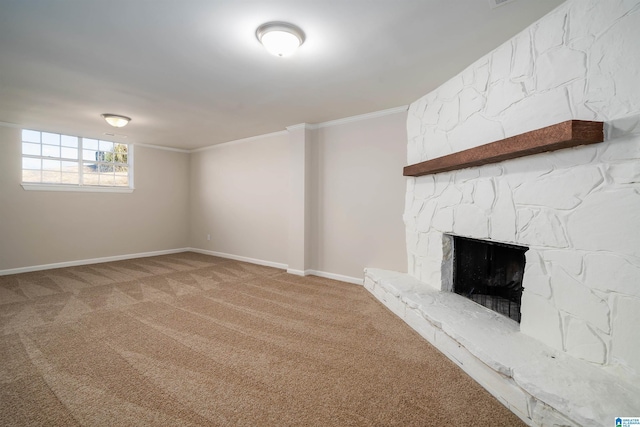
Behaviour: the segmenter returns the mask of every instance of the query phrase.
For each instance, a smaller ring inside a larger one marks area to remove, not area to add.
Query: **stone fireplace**
[[[404,216],[408,258],[408,275],[367,268],[364,285],[391,309],[468,372],[530,425],[605,425],[624,412],[640,414],[640,295],[640,87],[637,83],[640,60],[636,44],[640,37],[640,4],[636,2],[602,2],[595,0],[570,0],[432,92],[411,104],[408,116],[408,165],[416,164],[572,119],[603,121],[605,125],[605,142],[475,166],[408,178]],[[490,311],[450,291],[453,287],[451,236],[527,248],[522,282],[521,323]]]

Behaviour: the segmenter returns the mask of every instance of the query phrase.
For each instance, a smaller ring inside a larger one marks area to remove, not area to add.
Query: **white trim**
[[[300,276],[307,276],[306,271],[294,269],[291,269],[287,268],[286,272],[289,274]]]
[[[70,261],[10,269],[0,270],[0,276],[45,270],[108,262],[172,254],[186,252],[192,252],[261,265],[286,270],[287,273],[300,276],[305,276],[312,275],[358,285],[364,285],[364,279],[315,270],[304,270],[289,269],[287,264],[263,260],[203,249],[186,247],[188,248],[183,248],[139,253]]]
[[[349,117],[328,121],[316,124],[314,126],[316,129],[346,124],[348,123],[371,119],[388,115],[395,114],[408,111],[409,105],[402,106],[373,112]]]
[[[335,280],[363,286],[364,284],[364,278],[359,278],[332,273],[314,270],[305,270],[304,275],[312,275],[316,276]]]
[[[298,130],[311,130],[316,129],[317,126],[313,124],[305,123],[301,123],[296,125],[288,126],[286,128],[287,132],[295,131]]]
[[[364,278],[358,278],[332,273],[315,270],[308,269],[303,271],[304,270],[291,269],[287,268],[287,273],[299,276],[307,276],[311,275],[349,283],[364,286]]]
[[[34,184],[22,183],[21,185],[25,191],[43,191],[66,192],[86,192],[109,193],[132,193],[135,188],[125,187],[118,187],[90,186],[86,185],[82,186],[74,185],[39,184]]]
[[[190,153],[194,150],[185,149],[181,149],[172,147],[168,147],[150,144],[142,143],[130,143],[131,145],[148,148],[161,150],[175,152],[186,153]]]
[[[189,252],[190,251],[207,255],[217,256],[218,257],[251,263],[280,269],[285,270],[287,269],[287,264],[279,263],[270,261],[262,260],[241,256],[225,253],[207,250],[196,248],[189,248]]]
[[[306,123],[301,123],[286,127],[286,130],[239,139],[207,146],[186,151],[190,153],[205,151],[224,145],[248,142],[260,139],[277,136],[287,135],[289,131],[294,131],[299,129],[314,130],[327,127],[336,126],[359,121],[371,119],[384,116],[408,111],[409,105],[404,105],[402,106],[363,114],[314,124]]]
[[[288,134],[288,132],[283,130],[284,131],[280,131],[244,138],[215,144],[195,149],[188,150],[189,153],[194,153],[198,152],[207,151],[219,147],[223,145],[225,146],[230,145],[241,143],[249,142],[266,138],[279,136],[283,136]]]
[[[178,249],[174,249],[148,252],[114,256],[63,262],[10,269],[0,270],[0,276],[12,274],[17,274],[36,271],[53,269],[77,266],[90,264],[94,264],[140,258],[163,255],[179,253],[191,251],[191,248],[180,248]]]
[[[11,123],[5,122],[1,122],[0,120],[0,126],[5,127],[21,129],[24,127],[18,124]]]

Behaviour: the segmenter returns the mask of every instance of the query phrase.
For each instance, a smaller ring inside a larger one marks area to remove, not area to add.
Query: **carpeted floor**
[[[516,426],[524,424],[464,373],[360,287],[317,277],[295,277],[276,269],[192,253],[170,255],[0,277],[0,425],[183,426],[354,426]]]

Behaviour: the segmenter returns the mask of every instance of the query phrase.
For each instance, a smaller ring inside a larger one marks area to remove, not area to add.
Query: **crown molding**
[[[287,135],[289,132],[282,130],[284,131],[279,131],[245,138],[236,140],[229,141],[207,146],[200,148],[189,150],[187,152],[193,153],[211,150],[221,146],[225,146],[242,143],[249,142],[266,138],[281,136]]]

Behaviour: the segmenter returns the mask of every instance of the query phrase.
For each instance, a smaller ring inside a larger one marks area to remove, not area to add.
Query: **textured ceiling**
[[[106,139],[104,132],[114,132],[99,116],[104,112],[132,116],[130,126],[114,131],[127,137],[112,140],[190,149],[282,130],[299,122],[317,123],[405,105],[432,90],[560,4],[563,0],[517,0],[492,9],[489,0],[108,0],[0,0],[0,121],[30,128]],[[307,40],[295,55],[286,59],[269,55],[256,40],[255,31],[260,24],[274,20],[289,21],[304,29]]]

